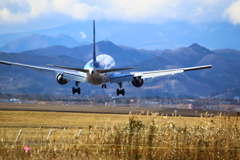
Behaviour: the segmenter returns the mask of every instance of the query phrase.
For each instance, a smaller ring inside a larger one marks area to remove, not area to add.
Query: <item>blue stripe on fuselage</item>
[[[105,54],[103,54],[96,57],[96,64],[95,66],[97,66],[94,68],[99,69],[111,69],[115,67],[115,63],[114,59],[110,56]],[[94,67],[93,60],[91,60],[84,66],[84,70],[85,69],[93,68]]]

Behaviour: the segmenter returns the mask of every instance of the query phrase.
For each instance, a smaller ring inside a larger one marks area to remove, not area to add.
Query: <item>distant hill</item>
[[[34,34],[25,37],[13,40],[7,43],[7,44],[0,48],[0,51],[7,52],[19,52],[36,49],[49,47],[52,46],[57,45],[61,45],[67,47],[75,47],[80,45],[83,44],[76,41],[76,40],[69,36],[64,34],[61,34],[55,37],[51,37],[46,35]]]
[[[240,56],[240,51],[231,49],[216,49],[218,50],[213,50],[213,52],[219,55],[227,58],[232,61],[240,64],[240,58],[239,54]]]
[[[196,43],[188,47],[183,47],[173,50],[141,50],[113,44],[111,41],[102,41],[97,43],[98,53],[109,54],[116,60],[118,67],[125,66],[131,66],[138,67],[138,70],[149,70],[170,69],[196,66],[212,64],[213,68],[209,69],[194,71],[173,75],[166,76],[153,79],[147,79],[142,87],[138,88],[133,87],[131,83],[122,83],[126,91],[126,95],[141,96],[179,97],[198,97],[217,96],[226,92],[232,91],[232,94],[227,94],[230,96],[240,96],[235,88],[239,88],[240,84],[240,65],[237,59],[240,59],[239,51],[235,50],[214,50],[212,51]],[[74,67],[82,68],[86,62],[92,58],[92,45],[85,45],[79,47],[71,48],[60,46],[55,46],[18,53],[0,53],[0,59],[4,60],[12,61],[29,64],[40,65],[51,64]],[[2,65],[0,65],[1,78],[0,85],[0,93],[23,93],[28,94],[37,93],[46,94],[50,93],[69,94],[71,93],[71,87],[74,86],[73,81],[65,86],[58,85],[54,77],[43,76],[34,72],[17,69]],[[115,94],[118,84],[110,84],[109,83],[106,90],[101,89],[101,86],[94,86],[80,83],[80,87],[82,87],[83,94],[87,95],[108,93]],[[233,56],[227,56],[228,54]]]
[[[149,54],[143,51],[128,47],[120,46],[118,46],[113,43],[109,41],[101,41],[96,44],[97,48],[97,54],[108,54],[112,56],[115,60],[117,65],[117,67],[119,67],[136,63],[154,56],[157,54],[155,53]],[[27,51],[22,52],[23,54],[32,55],[64,55],[82,60],[86,62],[92,59],[92,44],[88,45],[85,45],[72,48],[65,47],[61,46],[55,46]]]

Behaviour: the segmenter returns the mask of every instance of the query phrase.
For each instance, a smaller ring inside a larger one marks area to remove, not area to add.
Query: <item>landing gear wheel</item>
[[[75,86],[77,87],[72,87],[72,94],[78,93],[80,96],[81,90],[79,86],[78,88],[78,84],[81,83],[79,81],[75,81]]]
[[[125,94],[125,90],[123,88],[121,93],[123,97]]]
[[[80,87],[75,87],[77,88],[73,87],[72,88],[72,94],[78,93],[80,96],[81,91]]]
[[[117,88],[117,96],[119,96],[120,92],[119,88],[118,90]]]
[[[106,90],[107,86],[106,84],[102,84],[102,88],[105,88]]]
[[[80,96],[81,91],[80,87],[77,88],[77,92]]]
[[[123,89],[121,89],[122,87],[122,82],[119,82],[118,84],[120,88],[120,89],[118,89],[117,90],[117,95],[118,97],[121,93],[123,97],[125,94],[125,90]]]
[[[75,94],[75,89],[76,88],[72,87],[72,94]]]
[[[117,95],[118,97],[121,93],[123,97],[125,94],[125,90],[123,89],[117,89]]]

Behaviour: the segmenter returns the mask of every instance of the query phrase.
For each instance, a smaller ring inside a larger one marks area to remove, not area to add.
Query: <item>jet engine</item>
[[[144,80],[142,79],[140,78],[142,77],[134,77],[134,80],[132,81],[132,85],[136,87],[140,87],[144,84]]]
[[[58,74],[56,77],[58,83],[62,85],[68,84],[67,83],[71,80],[65,79],[64,79],[62,74]]]

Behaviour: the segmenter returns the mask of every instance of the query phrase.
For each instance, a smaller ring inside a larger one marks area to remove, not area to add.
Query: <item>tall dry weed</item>
[[[96,124],[83,128],[81,135],[78,137],[75,136],[79,129],[74,128],[56,129],[48,140],[46,140],[47,131],[40,128],[34,132],[32,131],[28,133],[37,135],[32,137],[21,137],[18,142],[14,142],[14,136],[12,130],[8,128],[1,130],[2,139],[0,143],[0,159],[57,159],[190,159],[240,159],[240,131],[238,121],[235,117],[225,116],[213,117],[207,113],[203,116],[198,118],[192,118],[161,116],[152,113],[145,115],[128,115],[128,122],[124,124],[115,122],[110,125]],[[24,154],[24,148],[27,144],[31,147],[30,154]],[[44,139],[43,132],[45,136]]]

